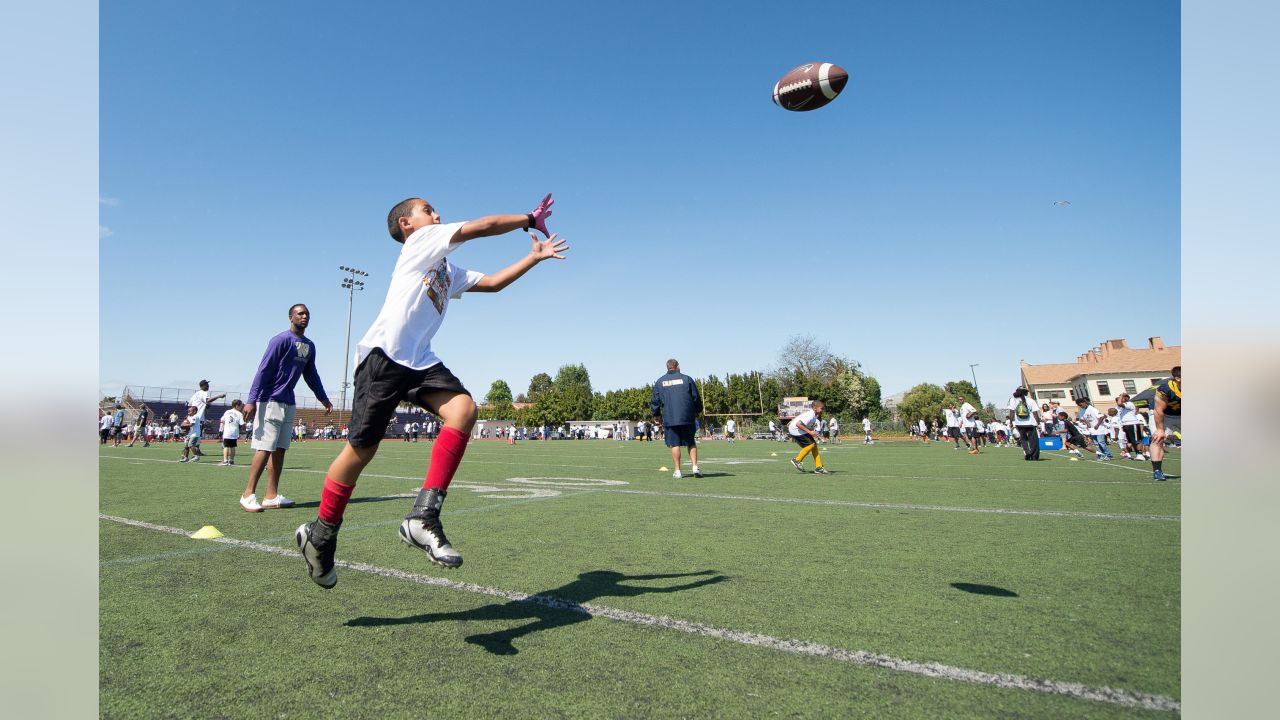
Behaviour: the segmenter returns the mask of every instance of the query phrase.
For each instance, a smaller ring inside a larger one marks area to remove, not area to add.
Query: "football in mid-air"
[[[833,63],[820,63],[814,62],[796,67],[784,75],[775,86],[773,92],[773,102],[787,111],[808,111],[823,107],[837,97],[848,81],[848,72]]]

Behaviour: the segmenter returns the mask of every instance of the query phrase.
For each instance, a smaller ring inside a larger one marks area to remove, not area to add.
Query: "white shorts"
[[[255,414],[252,434],[251,449],[256,450],[274,451],[287,449],[292,439],[296,406],[283,404],[275,401],[269,401]]]

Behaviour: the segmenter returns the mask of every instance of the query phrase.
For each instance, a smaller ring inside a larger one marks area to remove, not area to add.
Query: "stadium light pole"
[[[342,280],[342,287],[348,290],[348,319],[346,337],[346,351],[344,355],[344,371],[341,389],[340,412],[345,412],[347,408],[347,391],[349,384],[347,379],[348,375],[350,358],[350,337],[354,291],[363,290],[365,283],[357,278],[369,276],[367,272],[352,267],[340,266],[340,270],[347,274]]]
[[[979,363],[969,364],[971,371],[971,375],[973,379],[975,392],[980,396],[980,393],[978,389],[978,385],[976,379],[976,374],[974,368],[979,365]]]

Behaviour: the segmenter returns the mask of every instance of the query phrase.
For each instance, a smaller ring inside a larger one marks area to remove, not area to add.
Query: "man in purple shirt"
[[[265,509],[292,507],[295,503],[277,492],[285,453],[291,440],[296,410],[294,388],[301,377],[323,404],[327,415],[333,410],[316,369],[314,343],[303,335],[309,321],[309,311],[304,304],[296,304],[289,309],[291,328],[273,337],[269,342],[253,380],[244,409],[245,422],[254,422],[251,446],[254,451],[248,483],[240,500],[241,508],[248,512],[260,512]],[[264,467],[268,468],[267,492],[260,503],[256,497],[256,488]],[[256,410],[260,403],[266,403],[259,414]]]

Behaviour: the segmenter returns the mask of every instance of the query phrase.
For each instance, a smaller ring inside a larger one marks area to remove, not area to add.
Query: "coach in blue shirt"
[[[695,427],[696,417],[703,411],[703,404],[697,387],[692,378],[681,373],[678,361],[669,358],[666,362],[667,372],[654,383],[651,399],[651,412],[657,419],[660,415],[665,431],[665,442],[671,449],[674,466],[673,478],[681,478],[681,447],[688,447],[694,476],[702,477],[698,464]]]
[[[240,499],[241,508],[249,512],[260,512],[264,509],[293,507],[293,501],[277,493],[285,453],[290,443],[296,412],[294,389],[300,379],[304,380],[324,406],[326,415],[332,411],[332,406],[325,392],[316,368],[315,344],[303,335],[309,323],[309,309],[303,304],[296,304],[289,309],[290,329],[271,338],[252,382],[244,411],[245,422],[253,422],[252,448],[255,452],[251,463],[248,483]],[[261,503],[256,497],[256,488],[264,466],[268,469],[267,491]]]

